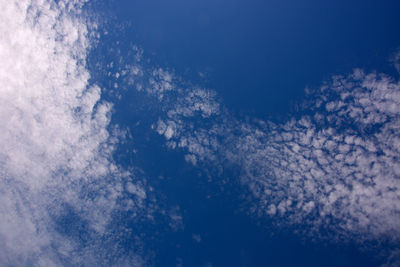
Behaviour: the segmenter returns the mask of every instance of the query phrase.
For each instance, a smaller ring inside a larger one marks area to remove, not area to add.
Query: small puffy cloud
[[[195,242],[200,243],[202,239],[200,234],[192,234],[192,237]]]
[[[171,208],[168,214],[169,214],[170,221],[169,219],[169,225],[173,231],[179,231],[184,229],[184,224],[182,215],[179,206],[176,206]]]

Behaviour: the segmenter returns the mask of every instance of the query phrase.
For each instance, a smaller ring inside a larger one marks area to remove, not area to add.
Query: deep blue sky
[[[176,70],[179,75],[190,77],[191,81],[206,85],[221,94],[226,104],[239,110],[261,117],[285,113],[295,101],[302,97],[305,86],[315,87],[333,74],[347,73],[357,66],[367,69],[386,68],[388,58],[400,45],[400,36],[398,32],[400,3],[396,1],[270,1],[252,0],[248,1],[236,0],[231,1],[213,0],[196,1],[190,0],[175,0],[167,1],[157,0],[141,1],[110,1],[119,19],[131,22],[130,34],[133,41],[145,50],[146,54],[153,55],[156,63]],[[206,78],[199,79],[198,72],[204,73]]]
[[[400,1],[288,1],[234,0],[230,1],[214,0],[195,1],[191,0],[128,0],[114,1],[108,0],[100,5],[105,13],[113,15],[118,23],[124,26],[124,36],[119,38],[143,49],[145,58],[151,59],[151,64],[172,70],[186,82],[203,86],[216,91],[232,113],[279,121],[291,115],[295,103],[300,103],[306,86],[317,87],[334,74],[347,74],[357,67],[394,73],[388,63],[390,55],[396,51],[400,44],[400,37],[398,33]],[[184,229],[176,232],[166,230],[165,226],[156,226],[157,237],[148,244],[156,253],[155,261],[157,266],[174,266],[182,260],[185,266],[205,266],[210,263],[214,266],[375,266],[379,263],[369,253],[358,250],[354,243],[342,244],[305,240],[293,234],[292,229],[271,230],[274,226],[265,220],[254,219],[238,208],[243,201],[235,191],[240,189],[235,185],[224,185],[222,190],[216,175],[212,183],[200,170],[188,166],[180,152],[172,152],[165,148],[164,139],[142,125],[143,129],[134,126],[137,121],[146,121],[148,114],[142,114],[138,100],[129,92],[116,108],[122,115],[113,120],[132,129],[137,154],[123,154],[119,156],[127,165],[136,164],[149,176],[149,182],[165,197],[162,201],[168,206],[179,206],[183,216]],[[192,235],[201,235],[201,242],[195,242]]]

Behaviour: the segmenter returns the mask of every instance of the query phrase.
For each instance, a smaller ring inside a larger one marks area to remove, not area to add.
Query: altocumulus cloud
[[[292,120],[283,125],[266,127],[262,130],[254,131],[250,126],[246,126],[246,132],[237,143],[235,148],[247,158],[240,157],[243,163],[243,179],[258,200],[258,212],[270,215],[280,215],[290,218],[294,222],[306,221],[314,225],[331,227],[337,231],[356,236],[361,239],[392,238],[398,241],[400,234],[399,222],[400,216],[400,171],[398,160],[400,155],[399,122],[400,86],[394,79],[382,74],[366,74],[356,69],[352,75],[333,77],[332,81],[321,87],[319,94],[314,101],[311,115]]]
[[[56,1],[0,0],[0,126],[0,266],[30,265],[45,266],[62,265],[88,265],[112,263],[122,265],[140,265],[141,259],[133,250],[123,251],[119,244],[120,235],[112,233],[125,232],[125,237],[130,235],[115,222],[120,213],[130,210],[129,214],[136,214],[143,207],[146,194],[143,188],[135,183],[130,173],[121,169],[112,161],[112,153],[118,141],[118,136],[110,133],[110,104],[100,99],[101,91],[99,87],[89,83],[90,76],[85,64],[95,26],[80,14],[84,1]]]
[[[362,242],[368,240],[384,240],[397,247],[400,237],[400,86],[397,78],[385,74],[367,73],[359,69],[346,76],[335,76],[312,93],[302,112],[283,124],[275,124],[269,121],[256,120],[246,121],[235,117],[222,106],[214,91],[196,87],[184,87],[174,75],[158,69],[144,74],[140,71],[134,73],[138,78],[149,77],[147,82],[136,86],[162,102],[162,113],[153,125],[153,129],[164,136],[168,147],[185,149],[187,161],[195,165],[215,166],[217,171],[232,168],[239,171],[240,181],[252,196],[250,212],[263,217],[271,217],[291,225],[304,225],[307,233],[322,237],[351,239]],[[398,67],[398,54],[394,59],[394,66]]]

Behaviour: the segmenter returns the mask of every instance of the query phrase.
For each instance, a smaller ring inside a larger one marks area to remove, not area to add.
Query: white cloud
[[[110,156],[116,139],[108,132],[111,105],[100,100],[101,91],[98,86],[89,84],[90,75],[85,65],[90,42],[90,25],[78,16],[84,1],[48,1],[42,0],[34,1],[22,0],[14,1],[0,0],[0,114],[0,202],[0,265],[27,265],[50,266],[69,264],[97,264],[113,253],[99,254],[96,250],[102,237],[106,234],[114,212],[118,209],[119,201],[125,195],[121,182],[127,175],[120,172]],[[93,240],[90,247],[81,244],[77,237],[80,220]],[[127,190],[143,199],[145,192],[140,188],[130,183]],[[73,218],[73,222],[63,222],[69,218]]]

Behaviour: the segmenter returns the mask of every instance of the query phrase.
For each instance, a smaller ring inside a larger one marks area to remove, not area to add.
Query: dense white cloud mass
[[[114,214],[123,209],[137,209],[146,197],[145,191],[137,185],[124,182],[129,179],[129,173],[123,173],[112,161],[111,154],[117,140],[107,129],[110,123],[110,104],[100,100],[100,87],[88,83],[90,75],[85,65],[90,42],[90,25],[78,16],[85,1],[0,0],[0,9],[0,189],[0,266],[30,265],[46,266],[61,265],[90,265],[110,262],[131,265],[139,264],[140,260],[129,254],[119,255],[118,235],[110,235]]]
[[[194,164],[202,161],[220,168],[239,168],[241,181],[254,197],[252,211],[261,216],[270,216],[283,219],[290,224],[308,225],[309,231],[326,229],[342,237],[349,237],[359,240],[391,240],[397,244],[400,237],[400,169],[399,161],[400,153],[400,86],[398,81],[388,75],[372,73],[366,74],[361,70],[356,70],[350,76],[336,76],[311,95],[313,105],[304,111],[300,118],[294,118],[282,125],[276,125],[267,121],[244,122],[234,117],[220,107],[213,92],[202,89],[190,89],[184,90],[171,83],[171,79],[159,82],[157,88],[162,88],[165,82],[169,83],[168,90],[176,89],[170,97],[175,101],[167,100],[164,94],[165,116],[160,116],[154,128],[159,134],[164,135],[169,148],[182,147],[187,151],[186,159]]]

